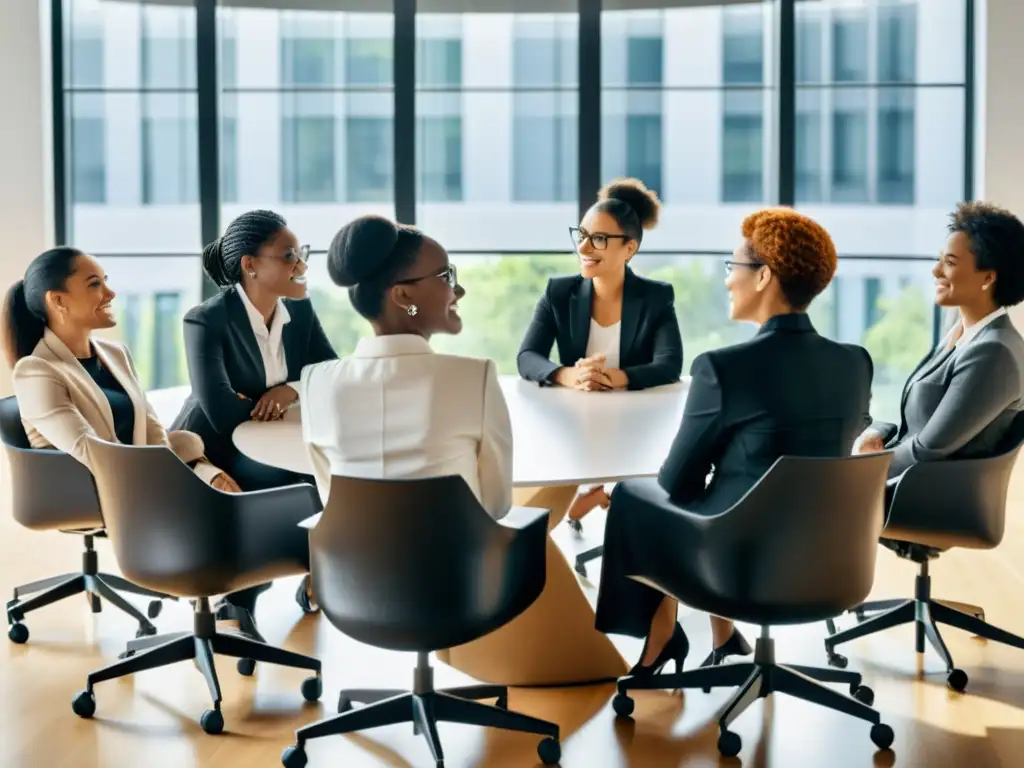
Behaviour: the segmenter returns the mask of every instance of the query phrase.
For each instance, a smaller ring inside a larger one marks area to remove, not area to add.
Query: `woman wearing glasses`
[[[539,300],[521,346],[517,361],[519,373],[526,380],[589,392],[644,389],[678,381],[682,369],[683,347],[674,305],[673,286],[636,275],[629,266],[642,241],[643,232],[656,226],[661,204],[656,194],[637,179],[620,179],[605,186],[579,226],[569,228],[580,265],[580,275],[552,278]],[[608,498],[602,486],[583,487],[568,511],[569,524],[579,531],[581,518],[596,506],[607,506]],[[557,344],[558,362],[550,360],[551,348]]]
[[[508,412],[493,361],[434,353],[429,342],[434,334],[457,334],[463,329],[457,302],[466,294],[442,245],[418,231],[377,216],[364,216],[346,225],[335,236],[328,251],[328,271],[335,284],[348,288],[352,305],[371,325],[375,336],[362,339],[349,357],[304,368],[300,384],[304,441],[308,447],[322,499],[326,500],[332,474],[378,479],[461,475],[488,514],[497,519],[505,515],[511,507],[512,431]]]
[[[245,212],[229,224],[222,237],[204,248],[203,270],[223,291],[185,314],[184,325],[186,354],[192,391],[172,427],[197,433],[204,439],[208,458],[231,475],[244,491],[261,490],[313,479],[253,461],[237,450],[232,441],[233,430],[246,420],[277,420],[299,399],[295,383],[304,366],[337,357],[307,297],[306,280],[308,247],[301,246],[281,216],[268,210]],[[251,611],[259,588],[229,597],[229,602]],[[312,610],[306,590],[301,589],[297,599],[305,610]]]
[[[702,354],[695,359],[682,423],[656,480],[632,480],[618,485],[612,497],[607,521],[596,624],[602,632],[646,638],[644,650],[631,674],[649,676],[671,661],[681,668],[690,645],[676,618],[677,601],[666,595],[686,591],[674,584],[678,548],[673,545],[676,514],[718,515],[740,500],[780,456],[838,457],[850,454],[854,441],[871,419],[868,412],[873,368],[869,354],[860,347],[833,342],[817,334],[805,311],[832,279],[837,263],[836,251],[828,233],[818,223],[789,209],[759,211],[742,222],[743,242],[726,265],[731,319],[755,323],[760,331],[749,341]],[[750,654],[750,646],[728,620],[712,617],[713,649],[702,665],[719,664],[729,656]],[[649,499],[666,499],[681,511],[669,513]]]

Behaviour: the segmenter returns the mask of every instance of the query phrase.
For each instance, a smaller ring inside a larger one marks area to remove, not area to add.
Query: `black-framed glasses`
[[[302,245],[298,250],[294,249],[290,249],[283,255],[278,257],[288,265],[294,265],[300,261],[304,264],[308,264],[310,253],[310,245]]]
[[[754,270],[759,269],[766,265],[762,262],[759,261],[743,262],[728,260],[724,262],[726,274],[731,274],[734,267],[742,267]]]
[[[570,226],[569,230],[575,249],[589,239],[592,246],[595,250],[605,250],[608,245],[608,241],[612,239],[617,239],[628,240],[632,238],[624,234],[590,233],[579,227]]]
[[[454,289],[458,283],[457,270],[455,264],[449,264],[446,268],[436,273],[419,277],[406,279],[395,281],[394,285],[413,284],[431,278],[439,278],[447,282],[450,288]]]

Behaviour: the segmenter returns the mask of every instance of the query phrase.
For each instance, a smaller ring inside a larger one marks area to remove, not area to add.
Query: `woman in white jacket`
[[[505,515],[511,506],[512,432],[507,408],[492,360],[435,354],[428,343],[434,333],[458,334],[463,326],[456,303],[465,293],[443,247],[416,229],[376,216],[364,216],[349,223],[335,235],[328,252],[328,272],[335,283],[348,289],[353,306],[372,325],[375,337],[361,340],[350,356],[305,367],[301,376],[300,395],[304,441],[308,447],[321,496],[325,503],[332,474],[352,477],[401,479],[461,475],[489,514],[496,519]]]

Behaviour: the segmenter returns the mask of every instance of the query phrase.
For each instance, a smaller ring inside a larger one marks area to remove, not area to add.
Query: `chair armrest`
[[[512,507],[506,515],[497,521],[501,525],[507,528],[521,531],[531,527],[541,521],[546,529],[548,518],[550,514],[550,510],[541,508],[531,507]]]
[[[257,518],[270,517],[274,526],[289,527],[296,527],[300,522],[323,510],[317,489],[312,485],[301,483],[283,487],[239,494],[228,494],[235,503],[236,512],[245,518]]]

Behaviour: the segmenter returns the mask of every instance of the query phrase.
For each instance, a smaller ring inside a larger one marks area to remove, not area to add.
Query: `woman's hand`
[[[259,400],[251,413],[251,419],[259,421],[277,420],[283,417],[288,407],[298,400],[298,394],[292,387],[282,384],[267,391]]]
[[[230,476],[223,472],[212,478],[211,486],[216,489],[226,493],[241,494],[242,490]]]
[[[567,515],[570,520],[578,520],[582,518],[596,507],[600,507],[606,509],[610,504],[610,499],[602,484],[597,487],[576,496],[569,508]]]

